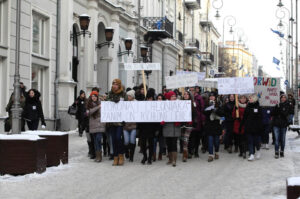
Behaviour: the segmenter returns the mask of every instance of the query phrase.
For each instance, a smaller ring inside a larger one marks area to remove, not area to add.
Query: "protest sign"
[[[199,86],[203,88],[217,88],[218,83],[216,79],[216,81],[212,80],[208,80],[207,79],[203,80],[199,80],[197,84],[197,86]]]
[[[196,74],[195,73],[191,73],[191,74],[178,75],[172,76],[167,76],[166,79],[166,88],[169,89],[180,88],[185,87],[196,86],[197,82],[198,82],[198,78]]]
[[[200,72],[186,71],[178,70],[177,72],[176,70],[176,75],[180,75],[193,74],[197,74],[198,78],[198,80],[204,80],[204,79],[206,75],[206,73],[204,72]]]
[[[218,92],[220,95],[237,94],[250,94],[254,93],[254,88],[253,77],[235,77],[233,78],[218,78]]]
[[[276,78],[258,77],[254,77],[254,89],[255,93],[257,93],[259,98],[259,102],[261,106],[274,106],[279,103],[280,99],[280,78]]]
[[[191,100],[177,100],[175,101],[121,101],[117,103],[111,102],[101,102],[101,122],[136,122],[188,122],[192,120],[191,115]]]
[[[124,63],[124,69],[127,70],[161,70],[161,67],[160,63]]]

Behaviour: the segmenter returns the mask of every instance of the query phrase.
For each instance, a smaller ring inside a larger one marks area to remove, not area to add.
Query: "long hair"
[[[99,96],[93,95],[97,97],[97,101],[95,103],[92,99],[92,96],[91,96],[88,98],[87,107],[88,110],[94,108],[94,107],[99,105],[99,103],[100,105]],[[97,118],[98,115],[99,117],[100,110],[98,110],[91,115],[93,118]]]

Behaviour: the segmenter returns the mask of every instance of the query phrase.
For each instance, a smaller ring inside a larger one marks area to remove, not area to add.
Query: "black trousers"
[[[177,152],[177,139],[179,138],[175,137],[166,137],[166,141],[168,152],[168,153],[173,152]]]
[[[188,149],[190,154],[198,154],[198,150],[200,145],[200,141],[202,136],[202,133],[198,131],[192,131],[190,137],[188,145]],[[207,139],[202,139],[202,143],[204,147],[206,147],[207,150]]]
[[[31,121],[27,121],[27,125],[29,130],[34,131],[38,129],[39,121],[40,120],[33,120]]]
[[[152,158],[153,154],[154,144],[154,138],[152,137],[141,137],[140,140],[141,149],[144,156],[144,158]],[[147,148],[148,150],[148,157],[147,154]]]

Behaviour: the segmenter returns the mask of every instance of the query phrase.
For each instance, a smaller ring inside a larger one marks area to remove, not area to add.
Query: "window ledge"
[[[43,67],[49,67],[50,63],[50,59],[45,57],[39,56],[41,55],[32,54],[32,64],[33,64]]]
[[[2,49],[6,49],[7,51],[8,47],[9,46],[3,46],[5,45],[0,44],[0,48]]]

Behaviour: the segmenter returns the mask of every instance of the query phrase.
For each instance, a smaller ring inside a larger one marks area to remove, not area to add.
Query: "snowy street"
[[[179,155],[177,167],[166,166],[166,156],[163,161],[155,162],[151,165],[141,165],[140,162],[142,155],[137,153],[134,163],[125,162],[125,166],[111,167],[112,161],[108,161],[106,156],[102,163],[96,163],[87,157],[87,146],[85,137],[78,137],[77,133],[70,135],[69,141],[69,164],[53,168],[48,168],[46,172],[40,175],[36,174],[15,177],[9,176],[0,176],[0,198],[4,199],[19,198],[31,199],[38,198],[48,198],[63,199],[70,198],[74,199],[79,198],[97,199],[102,198],[108,199],[121,198],[136,199],[171,198],[178,199],[184,198],[197,199],[202,198],[209,199],[234,198],[238,199],[247,198],[262,198],[266,199],[271,198],[286,198],[286,178],[293,176],[300,176],[300,138],[297,140],[297,133],[292,132],[288,132],[286,146],[285,158],[274,159],[274,150],[272,145],[269,151],[262,149],[262,159],[252,162],[239,158],[237,154],[230,154],[223,152],[223,144],[221,148],[220,159],[211,163],[207,162],[207,154],[200,154],[200,158],[190,160],[186,163],[181,162],[181,154]]]

